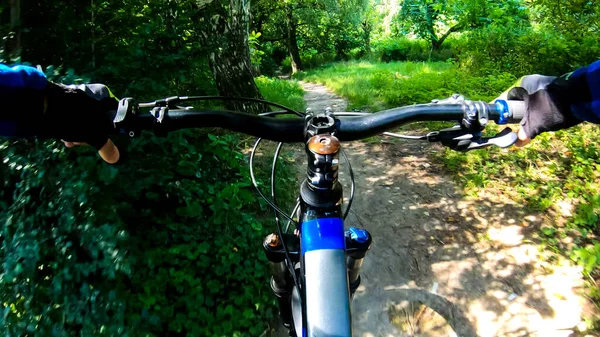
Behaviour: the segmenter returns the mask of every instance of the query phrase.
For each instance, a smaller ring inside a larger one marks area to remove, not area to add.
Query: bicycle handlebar
[[[243,112],[207,110],[202,111],[170,110],[159,124],[152,114],[141,115],[137,118],[138,122],[138,130],[172,131],[193,128],[218,127],[258,137],[281,142],[302,142],[304,131],[304,120],[301,118],[276,118],[260,116]]]
[[[153,114],[137,114],[138,105],[125,99],[121,101],[115,120],[115,133],[127,133],[131,136],[135,135],[138,130],[151,130],[168,132],[181,129],[211,127],[219,127],[279,142],[305,142],[305,118],[275,118],[256,115],[242,112],[206,110],[202,111],[190,111],[182,108],[174,109],[153,110]],[[342,141],[351,141],[370,137],[381,133],[389,129],[408,123],[422,121],[455,121],[459,123],[472,122],[481,123],[484,127],[488,120],[475,120],[480,117],[478,111],[484,111],[487,119],[492,120],[499,124],[518,121],[522,116],[522,106],[517,103],[502,101],[498,101],[493,104],[488,104],[484,102],[463,102],[458,104],[455,99],[454,103],[434,103],[408,106],[386,110],[358,117],[336,117],[336,137]]]
[[[414,122],[427,121],[453,121],[460,122],[464,115],[465,111],[465,106],[458,104],[423,104],[390,109],[359,117],[341,117],[340,120],[337,137],[342,141],[349,141],[362,139],[377,135],[395,127]]]

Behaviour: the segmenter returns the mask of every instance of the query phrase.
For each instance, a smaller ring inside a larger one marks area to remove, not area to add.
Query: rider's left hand
[[[89,145],[97,149],[102,159],[111,164],[115,163],[120,159],[119,151],[108,136],[113,127],[112,118],[118,106],[118,100],[107,87],[101,84],[92,84],[76,86],[67,86],[49,82],[45,92],[44,122],[42,136],[61,139],[68,148],[79,145]]]

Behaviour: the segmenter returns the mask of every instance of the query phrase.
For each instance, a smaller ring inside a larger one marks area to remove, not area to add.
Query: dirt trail
[[[539,215],[526,213],[525,209],[499,194],[483,190],[474,200],[467,198],[441,167],[428,159],[430,153],[441,149],[426,143],[394,141],[370,143],[355,142],[344,145],[354,169],[357,193],[347,225],[367,228],[373,236],[373,246],[364,263],[362,283],[353,300],[353,319],[354,335],[359,337],[418,336],[576,336],[576,327],[581,324],[584,311],[592,308],[582,296],[583,286],[579,268],[566,263],[543,263],[538,248],[534,243],[543,218]],[[305,99],[312,111],[321,111],[330,106],[336,111],[344,111],[347,105],[345,100],[333,94],[324,86],[300,82],[306,92]],[[434,312],[402,300],[425,301],[450,317],[454,332],[434,317]],[[347,196],[349,190],[346,169],[342,164],[341,176]]]

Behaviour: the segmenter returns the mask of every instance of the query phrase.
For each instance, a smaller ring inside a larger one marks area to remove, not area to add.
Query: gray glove
[[[535,75],[529,75],[521,78],[513,87],[501,95],[502,99],[525,101],[527,109],[521,122],[521,126],[526,135],[531,139],[544,132],[566,129],[582,122],[574,116],[568,102],[566,89],[561,78],[549,76]]]

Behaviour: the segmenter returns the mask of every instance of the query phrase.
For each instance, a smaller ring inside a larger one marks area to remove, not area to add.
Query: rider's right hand
[[[548,131],[555,131],[573,126],[585,121],[600,124],[600,60],[586,67],[582,67],[571,73],[558,77],[535,75],[524,76],[511,88],[502,94],[499,98],[511,100],[524,100],[527,108],[521,123],[521,128],[518,133],[519,139],[518,145],[524,145],[541,133]]]
[[[505,100],[516,100],[525,101],[526,109],[524,116],[521,122],[521,127],[518,133],[518,139],[517,146],[524,146],[541,133],[549,131],[555,131],[573,126],[578,124],[582,121],[574,116],[568,103],[565,99],[557,77],[536,75],[529,75],[523,77],[516,82],[515,85],[503,93],[499,98]]]

